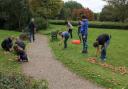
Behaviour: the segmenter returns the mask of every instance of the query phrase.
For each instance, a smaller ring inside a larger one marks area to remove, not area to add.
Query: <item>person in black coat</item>
[[[30,23],[29,24],[28,28],[29,26],[29,38],[30,42],[34,41],[33,42],[35,41],[35,37],[36,27],[34,18],[32,18]]]
[[[4,39],[1,44],[1,47],[6,51],[11,51],[13,45],[13,41],[14,37],[9,37],[5,39]]]

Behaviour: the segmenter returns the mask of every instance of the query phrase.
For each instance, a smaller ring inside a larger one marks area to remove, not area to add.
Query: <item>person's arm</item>
[[[100,48],[98,46],[96,49],[96,55],[95,53],[96,57],[98,56],[100,52]]]

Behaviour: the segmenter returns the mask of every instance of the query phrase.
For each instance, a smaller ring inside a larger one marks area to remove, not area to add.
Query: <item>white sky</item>
[[[73,0],[71,1],[76,1],[80,3],[85,7],[87,7],[93,11],[94,12],[101,12],[103,7],[105,6],[103,5],[107,5],[105,4],[107,3],[102,0]],[[71,0],[63,0],[64,2],[69,1]]]

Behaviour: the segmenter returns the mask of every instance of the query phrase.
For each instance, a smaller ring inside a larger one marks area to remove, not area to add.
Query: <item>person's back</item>
[[[29,32],[34,33],[35,24],[32,22],[30,22],[29,25]]]
[[[16,44],[24,50],[25,50],[25,46],[26,46],[24,42],[22,40],[18,39],[17,39],[15,43]]]
[[[67,31],[64,32],[63,31],[61,35],[64,36],[62,37],[69,36],[69,32]]]
[[[2,48],[6,51],[10,51],[11,47],[12,49],[13,43],[11,38],[7,38],[3,40],[1,44]]]
[[[110,36],[107,34],[101,34],[101,36],[100,34],[96,40],[97,42],[98,40],[99,45],[104,45],[106,41],[107,42],[109,39],[110,41]]]

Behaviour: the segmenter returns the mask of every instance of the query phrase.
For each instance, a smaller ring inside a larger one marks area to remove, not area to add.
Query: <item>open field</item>
[[[77,74],[83,77],[84,78],[89,79],[89,80],[97,83],[98,84],[111,89],[127,89],[126,87],[128,84],[128,73],[124,74],[124,75],[119,72],[121,71],[116,71],[110,68],[99,65],[100,64],[100,60],[98,56],[97,58],[98,64],[88,62],[87,59],[90,57],[95,57],[95,53],[94,55],[95,50],[92,45],[98,35],[102,33],[107,33],[112,35],[112,38],[109,47],[107,51],[107,64],[111,65],[112,67],[117,68],[124,67],[128,72],[128,44],[127,46],[128,38],[128,31],[122,30],[101,29],[97,28],[89,28],[89,34],[88,38],[89,52],[88,54],[81,54],[82,44],[80,45],[75,45],[71,44],[71,40],[69,40],[69,44],[67,49],[65,50],[63,50],[63,46],[59,46],[59,41],[56,41],[50,42],[50,46],[52,47],[53,51],[54,52],[57,59],[57,60],[61,61],[64,65]],[[62,30],[66,30],[66,27],[62,25],[50,25],[49,29],[41,32],[41,33],[49,36],[50,38],[50,33],[51,31]],[[77,33],[77,29],[78,28],[74,27],[73,32],[73,39],[78,39]]]

